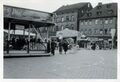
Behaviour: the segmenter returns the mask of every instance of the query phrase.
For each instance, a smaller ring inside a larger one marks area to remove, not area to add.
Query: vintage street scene
[[[105,2],[99,2],[95,5],[90,2],[76,2],[78,3],[67,4],[63,4],[58,8],[57,8],[52,12],[48,12],[41,10],[17,6],[6,4],[3,5],[3,15],[4,22],[3,20],[4,41],[3,43],[4,47],[3,71],[4,75],[3,74],[4,79],[117,79],[117,45],[118,41],[117,32],[117,10],[118,4],[115,2],[103,3]]]

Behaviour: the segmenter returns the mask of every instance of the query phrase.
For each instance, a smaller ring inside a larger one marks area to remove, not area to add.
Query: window
[[[85,25],[87,25],[88,21],[86,19],[85,21]]]
[[[103,30],[105,31],[105,36],[108,32],[108,30],[107,29]]]
[[[94,29],[94,34],[96,34],[96,29]]]
[[[64,22],[64,18],[62,16],[61,21],[62,22]]]
[[[73,15],[71,17],[72,22],[73,21],[75,20],[75,19]]]
[[[98,34],[98,29],[94,29],[94,34]]]
[[[113,14],[113,10],[108,10],[108,14]]]
[[[84,30],[82,28],[81,30],[80,28],[80,32],[82,35]]]
[[[88,2],[88,7],[90,7],[90,4]]]
[[[69,28],[67,24],[65,27],[68,28]]]
[[[101,30],[99,31],[102,36],[103,33],[103,29],[99,29]]]
[[[61,30],[65,29],[64,28],[63,24],[61,27]]]
[[[100,20],[100,24],[103,24],[103,20],[101,18]]]
[[[83,28],[82,31],[83,35],[85,32],[85,30]]]
[[[105,24],[108,24],[108,19],[105,19]]]
[[[89,25],[93,24],[92,23],[92,20],[89,20]]]
[[[56,27],[56,31],[59,31],[59,29],[57,25]]]
[[[109,23],[112,23],[113,21],[112,17],[109,21]]]
[[[83,25],[83,21],[82,22],[81,20],[80,25]]]
[[[96,18],[95,23],[96,24],[98,24],[98,20]]]
[[[55,31],[55,27],[53,27],[52,31],[54,32]]]
[[[84,32],[84,34],[87,34],[87,29],[85,29]]]
[[[69,16],[66,16],[66,21],[69,21]]]
[[[99,34],[99,29],[97,29],[96,33]]]
[[[57,16],[56,21],[57,22],[59,22],[59,18]]]
[[[92,30],[90,28],[88,31],[89,34],[92,34]]]

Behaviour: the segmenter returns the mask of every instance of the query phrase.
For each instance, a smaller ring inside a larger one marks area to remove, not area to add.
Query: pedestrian
[[[63,43],[63,49],[65,53],[65,55],[68,49],[68,44],[65,40]]]
[[[60,40],[59,45],[59,53],[62,54],[62,48],[63,48],[62,44],[62,40]]]
[[[53,39],[51,42],[51,54],[54,55],[55,55],[55,50],[56,44]]]
[[[50,53],[50,40],[48,40],[47,45],[47,53]]]
[[[92,45],[92,50],[95,50],[96,48],[96,46],[95,41]]]

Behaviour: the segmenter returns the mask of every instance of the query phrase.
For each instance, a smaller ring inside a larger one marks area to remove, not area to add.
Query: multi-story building
[[[110,3],[106,4],[98,3],[98,5],[94,8],[86,13],[84,16],[79,19],[80,20],[79,23],[79,32],[86,36],[88,38],[93,41],[96,40],[104,40],[109,41],[111,38],[111,29],[115,29],[116,30],[115,37],[116,39],[117,37],[117,3]]]
[[[78,18],[82,17],[86,12],[92,9],[92,7],[90,3],[78,3],[76,4],[75,4],[63,6],[58,9],[54,12],[54,16],[53,19],[56,24],[56,26],[54,28],[54,33],[55,31],[54,36],[56,33],[56,31],[59,31],[64,29],[67,28],[74,30],[80,30],[78,29],[79,27],[79,23]]]

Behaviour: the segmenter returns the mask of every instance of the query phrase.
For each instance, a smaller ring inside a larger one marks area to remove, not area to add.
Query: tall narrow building
[[[87,12],[92,9],[92,5],[88,2],[84,3],[80,3],[68,5],[63,6],[56,10],[54,13],[53,21],[56,23],[56,27],[55,25],[54,30],[55,34],[54,32],[55,35],[57,30],[58,31],[62,30],[66,28],[68,28],[72,30],[79,30],[79,22],[78,18],[80,18]]]
[[[86,36],[86,37],[90,39],[90,41],[101,41],[99,40],[105,41],[109,41],[107,42],[111,41],[111,29],[115,29],[116,33],[115,31],[114,44],[117,45],[116,43],[117,35],[117,3],[108,3],[106,4],[98,3],[98,5],[94,8],[86,13],[84,16],[79,19],[79,32]]]

